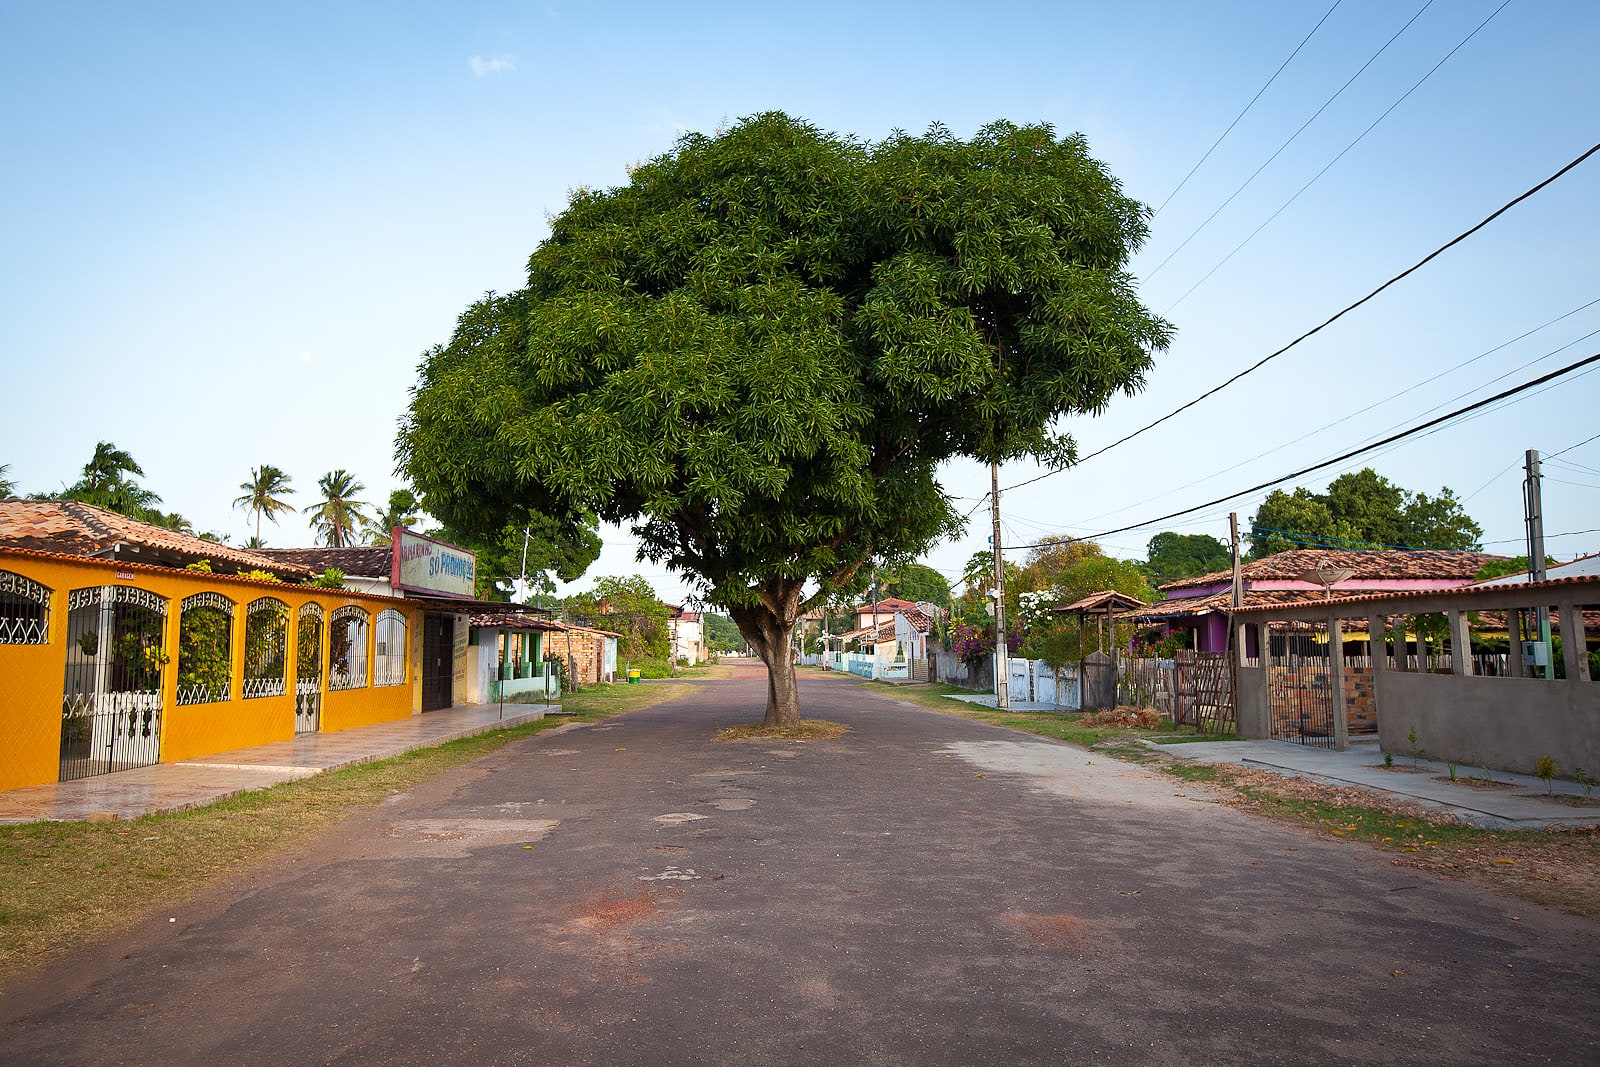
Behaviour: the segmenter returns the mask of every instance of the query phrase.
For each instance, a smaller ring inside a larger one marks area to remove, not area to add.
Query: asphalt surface
[[[442,777],[322,836],[260,875],[166,910],[132,935],[33,976],[0,999],[0,1064],[1203,1064],[1600,1062],[1600,927],[1403,867],[1356,843],[1323,840],[1233,811],[1196,788],[1073,748],[889,701],[836,678],[802,681],[805,712],[851,725],[836,742],[710,744],[715,729],[760,717],[764,677],[707,683],[692,696],[604,723],[544,733]]]

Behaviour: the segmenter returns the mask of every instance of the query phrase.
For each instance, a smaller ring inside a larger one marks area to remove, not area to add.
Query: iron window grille
[[[51,590],[23,576],[6,571],[0,571],[0,644],[25,645],[40,645],[48,643],[48,610]]]
[[[328,689],[341,690],[361,688],[367,686],[367,640],[369,625],[369,614],[359,606],[347,605],[337,609],[331,614],[329,629],[329,670]]]
[[[228,701],[231,689],[231,646],[234,603],[218,593],[207,591],[184,598],[180,605],[177,705],[187,705]]]
[[[262,597],[250,603],[245,610],[244,665],[241,689],[243,698],[248,699],[285,695],[286,690],[288,622],[288,604],[272,597]]]
[[[402,685],[406,679],[406,619],[401,613],[393,609],[386,609],[377,616],[375,629],[374,672],[374,686],[379,687]]]

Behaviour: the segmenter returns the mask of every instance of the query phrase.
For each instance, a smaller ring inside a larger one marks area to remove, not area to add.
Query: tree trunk
[[[764,605],[748,608],[730,609],[730,616],[767,666],[768,672],[768,697],[764,725],[776,727],[798,727],[801,718],[793,658],[789,641],[793,620],[786,621]]]

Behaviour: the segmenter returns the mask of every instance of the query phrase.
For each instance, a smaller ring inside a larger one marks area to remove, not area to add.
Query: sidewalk
[[[1563,802],[1559,797],[1583,798],[1583,791],[1575,782],[1555,780],[1550,785],[1557,798],[1546,797],[1546,783],[1533,776],[1494,771],[1493,786],[1484,781],[1486,772],[1479,767],[1457,766],[1457,781],[1451,782],[1446,764],[1425,759],[1414,762],[1408,756],[1396,756],[1393,769],[1383,766],[1383,754],[1375,740],[1353,740],[1348,752],[1311,747],[1283,741],[1195,742],[1179,744],[1146,743],[1155,750],[1205,763],[1230,763],[1338,785],[1355,786],[1389,794],[1447,814],[1458,821],[1491,829],[1542,829],[1552,826],[1588,826],[1600,823],[1600,805],[1584,806]]]
[[[520,704],[500,705],[457,706],[395,721],[324,734],[306,734],[294,739],[192,759],[73,780],[0,792],[0,824],[44,820],[81,820],[95,816],[128,819],[155,812],[181,810],[211,803],[234,795],[342,767],[387,758],[416,749],[544,718],[545,706]]]

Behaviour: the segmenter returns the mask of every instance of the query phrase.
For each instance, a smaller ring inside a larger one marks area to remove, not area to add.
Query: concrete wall
[[[1593,774],[1600,766],[1600,683],[1586,681],[1501,678],[1381,671],[1376,673],[1379,737],[1384,751],[1406,753],[1412,747],[1407,735],[1415,727],[1419,746],[1432,758],[1520,773],[1533,773],[1541,756],[1549,755],[1559,764],[1559,774],[1569,777],[1578,766]]]

